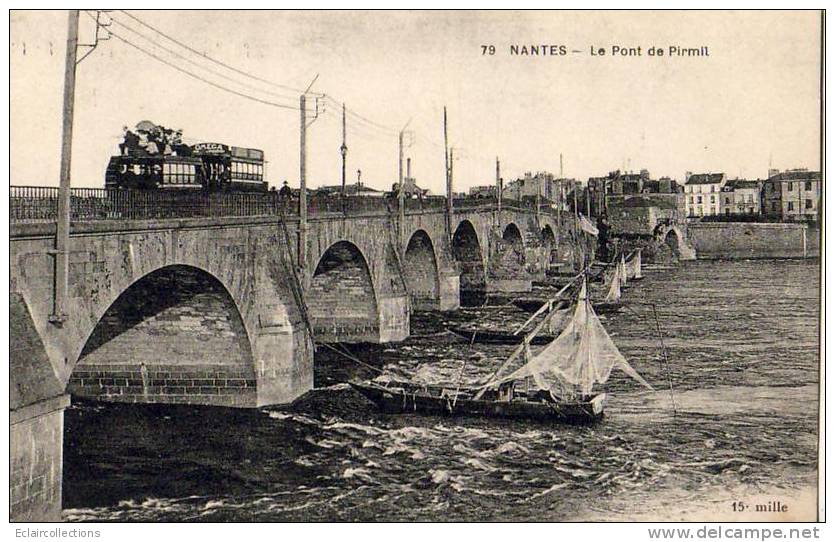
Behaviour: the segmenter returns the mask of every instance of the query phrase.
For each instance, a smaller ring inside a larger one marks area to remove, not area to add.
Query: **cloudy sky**
[[[308,185],[339,184],[341,132],[339,102],[357,114],[348,115],[348,181],[355,181],[358,168],[366,185],[387,189],[397,179],[397,131],[408,122],[407,148],[419,185],[443,192],[443,106],[448,106],[450,143],[460,158],[455,163],[456,190],[494,182],[496,155],[501,158],[506,179],[539,169],[557,173],[562,153],[566,175],[583,179],[623,167],[681,179],[686,171],[724,171],[731,176],[764,177],[769,166],[817,168],[819,159],[820,21],[817,12],[324,12],[132,12],[114,12],[106,17],[115,36],[101,43],[78,67],[72,177],[73,186],[101,186],[108,157],[116,152],[123,127],[145,119],[183,130],[188,141],[211,141],[264,149],[269,162],[266,174],[271,184],[298,184],[299,146],[298,94],[318,74],[313,90],[327,94],[324,111],[308,130]],[[13,12],[11,18],[11,178],[12,184],[58,185],[63,74],[67,26],[67,12]],[[512,45],[565,45],[566,56],[513,56]],[[707,57],[648,57],[647,48],[708,47]],[[81,12],[81,41],[93,40],[94,22]],[[611,56],[614,46],[642,48],[642,56]],[[607,55],[591,57],[590,48],[605,48]],[[495,45],[495,55],[482,54],[482,45]],[[223,62],[237,72],[207,60],[202,54]],[[166,39],[155,28],[199,53]]]

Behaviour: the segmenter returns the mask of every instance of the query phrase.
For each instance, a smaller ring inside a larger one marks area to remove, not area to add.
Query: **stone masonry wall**
[[[757,223],[693,223],[688,226],[688,236],[699,259],[785,258],[799,258],[804,257],[803,239],[805,226],[797,224]],[[806,257],[817,256],[811,236],[807,233]]]
[[[425,233],[417,232],[410,240],[405,253],[403,265],[406,285],[410,295],[413,307],[430,309],[438,306],[438,293],[439,287],[436,261],[431,241]]]
[[[10,518],[14,521],[60,521],[61,515],[62,456],[63,450],[63,409],[68,403],[66,396],[28,407],[26,412],[19,411],[12,414],[10,429]]]
[[[68,391],[73,394],[107,401],[210,404],[232,406],[253,406],[256,401],[256,385],[252,357],[245,330],[233,302],[220,284],[208,275],[187,267],[171,267],[156,272],[133,285],[109,308],[87,342],[69,383]]]
[[[376,301],[370,275],[358,251],[349,243],[336,243],[322,258],[305,296],[314,333],[314,339],[318,341],[334,341],[349,336],[356,342],[379,342],[379,326]]]
[[[473,229],[464,223],[457,228],[452,241],[452,254],[460,269],[459,289],[461,305],[480,305],[483,301],[486,294],[486,279],[484,266],[482,258],[482,249],[479,244],[477,235]]]

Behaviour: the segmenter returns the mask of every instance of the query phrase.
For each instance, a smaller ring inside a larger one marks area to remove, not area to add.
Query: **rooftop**
[[[760,186],[760,181],[756,180],[735,179],[727,182],[724,188],[728,190],[745,189],[758,189]]]
[[[821,171],[791,170],[790,171],[782,172],[776,175],[769,177],[768,181],[782,181],[805,180],[814,180],[821,181]]]
[[[721,183],[724,178],[724,173],[703,173],[699,174],[691,174],[687,180],[685,184],[689,185],[710,184],[717,184]]]

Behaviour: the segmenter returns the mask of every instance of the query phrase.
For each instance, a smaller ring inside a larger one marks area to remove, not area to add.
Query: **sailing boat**
[[[605,314],[620,311],[623,305],[621,298],[622,294],[621,287],[623,280],[624,266],[622,262],[615,265],[611,273],[611,277],[608,282],[608,288],[607,293],[603,300],[598,302],[593,303],[595,309],[598,313]]]
[[[626,264],[626,275],[629,280],[639,280],[643,279],[642,271],[641,248],[634,250],[634,255]]]
[[[468,415],[579,424],[592,423],[602,418],[606,393],[593,391],[595,384],[605,384],[615,365],[647,388],[653,389],[627,362],[601,324],[588,297],[584,279],[573,313],[560,335],[535,356],[530,349],[531,339],[545,326],[550,317],[564,311],[554,311],[539,324],[500,368],[483,385],[476,387],[463,387],[456,385],[428,385],[392,380],[349,383],[385,412],[442,415]],[[523,365],[505,376],[504,371],[520,356],[524,361]]]
[[[618,266],[620,272],[621,286],[626,286],[628,282],[627,271],[625,259],[625,255],[621,252],[621,257]]]

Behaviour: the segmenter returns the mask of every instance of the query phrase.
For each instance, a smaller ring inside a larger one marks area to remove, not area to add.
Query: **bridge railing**
[[[179,191],[72,188],[70,197],[71,221],[164,219],[175,218],[272,216],[298,216],[299,197],[283,197],[278,192],[258,193],[214,193]],[[10,219],[12,223],[43,222],[56,222],[58,213],[58,187],[12,186],[10,190]],[[330,195],[322,196],[311,194],[308,200],[308,213],[312,216],[337,213],[352,215],[368,213],[389,213],[398,211],[398,200],[388,197],[353,196],[343,197]],[[444,196],[429,196],[421,198],[405,199],[406,211],[441,210],[447,205]],[[481,209],[496,206],[495,198],[458,198],[453,203],[456,209]],[[503,200],[504,208],[532,211],[536,205],[527,201]],[[543,205],[542,212],[548,212],[550,208]]]
[[[177,192],[73,188],[70,197],[71,220],[78,221],[151,219],[279,215],[282,211],[286,214],[296,214],[298,203],[281,197],[276,193],[231,193]],[[58,214],[58,187],[12,186],[10,192],[10,218],[12,223],[41,222],[55,222]]]

